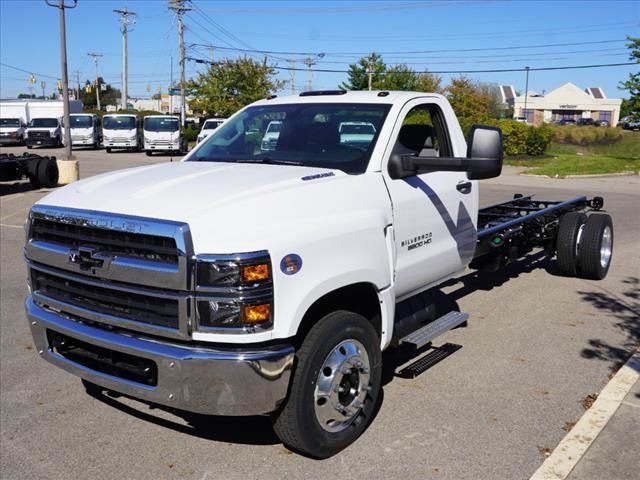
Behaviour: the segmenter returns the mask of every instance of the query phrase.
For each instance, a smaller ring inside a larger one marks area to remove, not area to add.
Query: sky
[[[461,71],[474,80],[514,86],[517,91],[525,91],[526,72],[477,72],[481,70],[522,70],[529,65],[529,90],[544,94],[570,81],[582,88],[601,87],[609,98],[628,98],[628,92],[618,89],[618,83],[640,69],[639,65],[541,71],[536,68],[584,66],[631,62],[625,36],[640,36],[640,1],[487,1],[483,0],[379,1],[234,1],[192,0],[192,10],[184,15],[186,56],[210,60],[234,59],[246,55],[277,67],[295,68],[301,71],[278,70],[278,78],[288,83],[280,94],[304,91],[312,80],[313,89],[334,89],[347,78],[348,65],[375,50],[388,65],[404,63],[416,71],[440,72],[444,86]],[[125,7],[138,14],[129,34],[129,97],[147,98],[160,90],[166,93],[172,79],[179,79],[177,19],[164,0],[78,0],[76,8],[66,10],[68,68],[71,86],[95,77],[95,65],[87,53],[103,54],[98,60],[98,74],[117,88],[121,88],[122,38],[115,10]],[[33,73],[37,81],[33,93],[42,94],[40,83],[45,81],[45,93],[50,96],[60,75],[59,10],[46,5],[45,0],[0,0],[0,98],[12,98],[29,91],[28,77]],[[189,79],[207,66],[187,60],[186,75]],[[304,59],[313,59],[313,70],[338,70],[334,72],[309,71]]]

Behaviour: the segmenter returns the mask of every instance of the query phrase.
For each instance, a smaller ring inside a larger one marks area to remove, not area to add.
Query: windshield
[[[0,127],[20,127],[21,124],[20,119],[0,119]]]
[[[179,130],[179,123],[177,118],[165,117],[150,117],[145,119],[144,124],[144,130],[154,132],[171,132]]]
[[[70,116],[70,128],[91,128],[93,125],[93,121],[91,115],[84,115],[80,116]],[[64,126],[64,121],[63,124]]]
[[[338,169],[348,173],[363,173],[366,169],[380,129],[391,106],[387,104],[305,103],[249,107],[228,121],[208,137],[189,159],[190,161],[237,162],[301,165],[305,166]],[[371,125],[375,129],[373,135],[357,143],[342,141],[339,126],[348,122]]]
[[[204,123],[204,124],[202,128],[204,130],[213,130],[223,123],[222,121],[208,120]]]
[[[58,125],[58,120],[54,118],[38,118],[30,120],[29,127],[36,128],[56,128]]]
[[[129,116],[104,116],[103,119],[103,129],[110,130],[131,130],[136,128],[136,118]]]

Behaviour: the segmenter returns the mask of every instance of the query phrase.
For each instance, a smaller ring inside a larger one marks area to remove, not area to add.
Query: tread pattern
[[[556,244],[557,259],[559,271],[566,276],[576,276],[577,272],[577,240],[580,227],[587,221],[587,215],[583,212],[568,212],[561,217],[559,223]]]
[[[611,216],[609,214],[591,214],[586,223],[583,231],[578,253],[578,274],[581,278],[597,280],[603,279],[607,275],[611,262],[611,258],[607,267],[603,267],[600,263],[600,253],[603,237],[603,233],[606,227],[611,228],[612,245],[613,250],[613,228]]]

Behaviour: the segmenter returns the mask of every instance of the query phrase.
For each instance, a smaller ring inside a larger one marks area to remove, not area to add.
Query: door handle
[[[472,183],[469,181],[465,181],[457,184],[456,189],[461,192],[461,193],[466,194],[470,193],[472,189]]]

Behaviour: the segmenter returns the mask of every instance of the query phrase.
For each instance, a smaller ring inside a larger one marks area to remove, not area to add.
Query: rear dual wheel
[[[608,214],[596,213],[589,216],[582,212],[570,212],[561,217],[558,229],[556,248],[557,252],[558,267],[561,273],[568,276],[576,276],[580,278],[599,280],[606,277],[611,263],[613,248],[613,230],[612,219]]]
[[[360,315],[346,311],[338,311],[327,315],[314,326],[306,337],[296,355],[296,365],[289,395],[274,423],[274,431],[287,447],[315,458],[327,458],[337,453],[352,443],[366,429],[374,415],[381,384],[381,356],[378,336],[370,322]]]
[[[56,186],[59,178],[59,172],[56,161],[55,159],[45,157],[29,163],[28,170],[28,177],[30,182],[33,187],[38,188],[42,187],[49,188]]]

